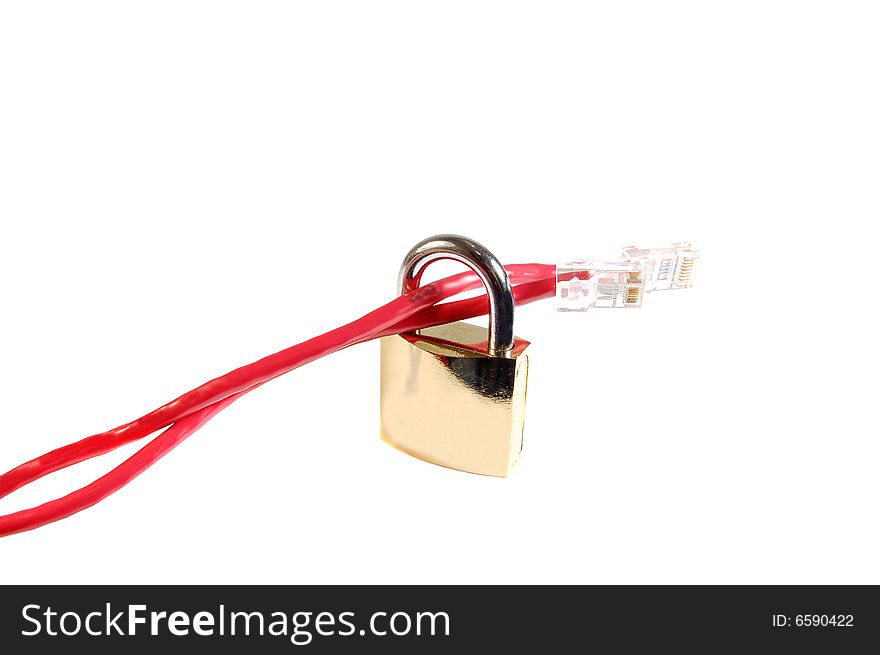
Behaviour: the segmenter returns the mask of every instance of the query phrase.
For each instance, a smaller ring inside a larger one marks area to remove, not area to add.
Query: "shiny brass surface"
[[[528,366],[527,341],[516,339],[513,351],[507,357],[489,357],[486,329],[465,323],[453,323],[410,333],[386,337],[381,340],[381,436],[386,442],[409,454],[432,463],[468,472],[506,477],[518,460],[522,445]]]

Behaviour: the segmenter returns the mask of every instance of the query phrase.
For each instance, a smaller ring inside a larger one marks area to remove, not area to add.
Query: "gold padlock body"
[[[528,358],[524,353],[530,342],[517,338],[511,357],[491,357],[487,354],[486,329],[466,323],[458,322],[381,339],[381,437],[389,444],[417,458],[452,469],[493,476],[507,476],[518,460],[522,448],[528,367]]]

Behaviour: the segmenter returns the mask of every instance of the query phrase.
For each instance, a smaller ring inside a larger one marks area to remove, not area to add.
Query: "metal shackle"
[[[489,355],[495,357],[507,357],[514,348],[513,322],[515,301],[508,274],[498,259],[487,249],[476,241],[463,236],[444,234],[428,238],[415,245],[407,254],[401,266],[399,277],[399,292],[403,294],[418,288],[425,268],[432,262],[443,259],[451,259],[465,264],[479,277],[486,289],[490,303],[488,349]]]

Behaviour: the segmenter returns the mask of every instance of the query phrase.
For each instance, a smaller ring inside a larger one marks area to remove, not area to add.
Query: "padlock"
[[[381,340],[381,436],[385,442],[417,458],[452,469],[493,476],[507,476],[518,460],[522,446],[528,369],[527,342],[513,335],[514,298],[509,278],[503,266],[486,248],[471,239],[454,235],[439,235],[422,241],[408,253],[400,269],[399,288],[402,294],[417,288],[426,265],[441,259],[452,259],[464,263],[478,275],[485,286],[490,304],[488,339],[485,328],[459,322],[386,337]]]

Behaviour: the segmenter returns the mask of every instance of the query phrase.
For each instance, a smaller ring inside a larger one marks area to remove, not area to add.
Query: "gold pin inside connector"
[[[676,284],[683,286],[689,285],[691,282],[695,260],[692,256],[686,258],[682,258],[676,278]]]
[[[630,286],[626,288],[625,299],[625,304],[630,305],[636,305],[640,303],[642,291],[642,286]],[[639,284],[641,281],[637,272],[630,272],[628,275],[628,282],[632,284]]]

